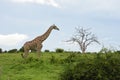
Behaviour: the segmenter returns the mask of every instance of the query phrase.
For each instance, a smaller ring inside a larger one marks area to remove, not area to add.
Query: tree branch
[[[72,42],[70,41],[78,43],[83,54],[85,52],[87,48],[91,43],[95,42],[99,44],[100,44],[98,40],[97,41],[97,37],[93,34],[91,33],[93,32],[89,32],[88,29],[79,28],[75,28],[76,30],[76,35],[75,35],[69,40],[66,42]]]

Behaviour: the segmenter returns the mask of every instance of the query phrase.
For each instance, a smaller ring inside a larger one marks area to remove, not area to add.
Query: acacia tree
[[[78,27],[79,28],[75,28],[76,32],[75,36],[74,34],[73,37],[69,40],[66,42],[73,42],[74,44],[74,42],[78,44],[79,45],[82,52],[82,53],[86,53],[85,52],[88,46],[94,42],[100,44],[98,40],[97,41],[97,37],[93,34],[91,33],[93,32],[89,32],[89,29],[86,29]]]

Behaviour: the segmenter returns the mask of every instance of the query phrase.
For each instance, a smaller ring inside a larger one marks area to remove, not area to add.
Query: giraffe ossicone
[[[53,29],[55,30],[59,30],[59,28],[54,24],[52,25],[51,25],[47,31],[43,34],[39,36],[38,36],[34,39],[30,41],[27,41],[23,46],[24,50],[24,54],[22,54],[20,55],[24,58],[28,58],[27,57],[29,53],[29,50],[36,49],[38,54],[38,57],[40,57],[40,53],[42,48],[42,44],[48,37]]]

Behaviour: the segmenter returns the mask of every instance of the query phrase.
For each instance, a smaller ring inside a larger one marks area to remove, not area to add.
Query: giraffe
[[[52,25],[51,25],[47,31],[43,34],[39,36],[38,36],[34,39],[30,41],[27,41],[23,46],[24,50],[24,54],[22,54],[20,55],[24,58],[27,58],[29,51],[29,50],[34,49],[36,49],[38,54],[38,57],[40,57],[40,53],[43,46],[42,44],[48,37],[53,29],[55,30],[59,30],[59,28],[54,24]]]

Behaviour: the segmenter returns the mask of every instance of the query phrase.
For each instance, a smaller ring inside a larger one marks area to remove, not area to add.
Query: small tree
[[[7,50],[6,50],[2,53],[7,53]]]
[[[75,28],[76,30],[76,34],[69,40],[66,42],[72,42],[70,41],[78,43],[78,45],[79,45],[82,52],[82,53],[86,53],[85,52],[88,46],[94,42],[98,43],[99,44],[100,44],[98,40],[97,41],[97,37],[93,34],[91,33],[93,32],[89,32],[89,29],[86,29],[78,27],[79,28]]]
[[[64,52],[64,49],[58,48],[54,51],[56,51],[56,53],[60,53]]]
[[[47,48],[44,52],[50,52]]]
[[[2,53],[3,52],[1,47],[0,49],[0,53]]]

